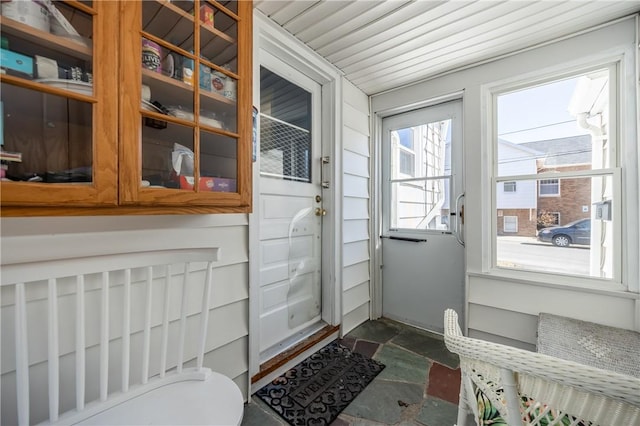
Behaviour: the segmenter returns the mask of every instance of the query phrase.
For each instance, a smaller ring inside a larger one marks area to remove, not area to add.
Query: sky
[[[518,143],[566,137],[588,133],[578,126],[574,117],[569,114],[568,109],[569,103],[578,78],[573,78],[498,96],[498,137],[513,143]]]

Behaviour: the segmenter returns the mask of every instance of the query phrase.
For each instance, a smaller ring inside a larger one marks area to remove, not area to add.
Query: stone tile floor
[[[368,321],[355,329],[340,341],[342,345],[384,363],[386,367],[340,415],[331,426],[360,425],[402,425],[439,426],[454,425],[456,420],[460,379],[459,358],[446,349],[442,336],[386,319]],[[245,406],[243,425],[277,426],[288,424],[258,398],[253,398],[251,403]]]

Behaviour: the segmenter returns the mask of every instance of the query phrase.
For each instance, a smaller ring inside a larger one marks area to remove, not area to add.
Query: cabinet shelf
[[[85,60],[91,60],[93,55],[92,48],[84,46],[70,39],[45,32],[32,27],[9,18],[2,16],[0,19],[0,26],[3,32],[11,35],[16,36],[31,42],[42,45],[50,49]]]
[[[225,104],[235,106],[237,102],[233,100],[223,96],[217,93],[204,90],[200,90],[200,94],[214,100]]]
[[[236,39],[215,28],[212,28],[200,23],[200,28],[210,33],[215,36],[220,38],[231,44],[235,44],[236,43]]]
[[[4,83],[9,83],[15,86],[33,90],[39,92],[67,98],[89,103],[95,103],[95,99],[93,96],[68,89],[60,88],[41,83],[36,80],[27,80],[22,78],[9,75],[0,75],[0,81]]]
[[[142,71],[142,79],[143,83],[154,87],[152,99],[159,97],[165,99],[172,98],[181,103],[186,104],[193,102],[193,98],[194,87],[174,78],[143,68]],[[220,104],[224,111],[234,111],[237,105],[237,102],[214,92],[204,90],[200,88],[199,94]]]
[[[169,85],[180,90],[186,91],[193,92],[194,90],[193,86],[187,84],[181,81],[168,76],[163,75],[163,74],[146,69],[142,67],[142,76],[144,84],[149,84],[149,82],[155,80]]]

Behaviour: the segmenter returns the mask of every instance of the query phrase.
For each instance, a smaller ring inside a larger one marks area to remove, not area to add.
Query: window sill
[[[507,281],[522,284],[575,291],[579,291],[616,297],[640,300],[640,293],[628,290],[626,286],[616,282],[599,280],[593,278],[573,276],[560,277],[554,275],[525,271],[513,271],[495,268],[486,272],[467,272],[468,277],[488,278],[501,281]]]

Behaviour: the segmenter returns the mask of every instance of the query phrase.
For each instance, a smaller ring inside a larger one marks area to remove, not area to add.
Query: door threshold
[[[261,364],[259,372],[251,378],[252,385],[264,378],[273,375],[276,377],[273,373],[281,371],[283,366],[290,364],[292,360],[295,360],[307,352],[311,349],[317,349],[314,347],[330,338],[332,338],[327,343],[337,338],[340,329],[340,325],[332,326],[327,324],[326,326],[295,345]]]

